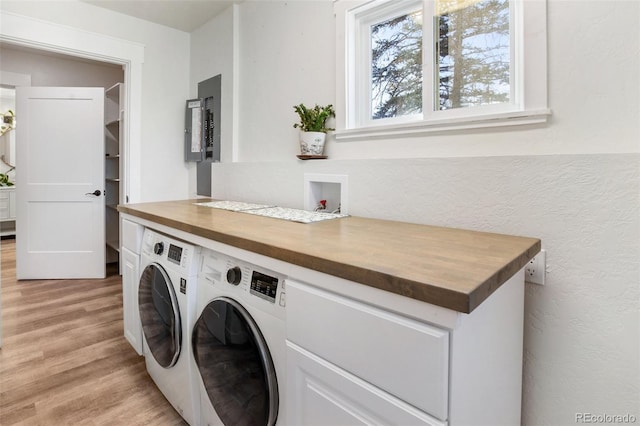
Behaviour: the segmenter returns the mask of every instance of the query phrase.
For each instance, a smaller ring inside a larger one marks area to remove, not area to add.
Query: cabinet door
[[[126,338],[140,356],[142,354],[142,333],[138,305],[138,294],[139,268],[140,256],[135,254],[126,248],[122,248],[122,273],[123,295],[123,308],[124,334]]]
[[[143,226],[139,224],[123,218],[121,221],[122,229],[122,247],[126,248],[136,254],[140,254],[142,243],[142,239],[144,230]]]
[[[287,382],[287,418],[290,424],[305,426],[314,425],[322,426],[331,425],[347,426],[352,425],[446,425],[446,422],[442,422],[391,395],[292,343],[287,341]]]
[[[446,420],[448,415],[449,336],[448,331],[296,281],[289,279],[287,283],[287,339],[312,353],[441,420]]]

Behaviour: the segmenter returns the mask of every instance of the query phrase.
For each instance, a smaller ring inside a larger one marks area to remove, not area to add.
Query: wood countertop
[[[212,199],[199,199],[162,202],[118,205],[120,212],[273,258],[446,308],[469,314],[541,250],[540,239],[350,216],[349,217],[306,224],[195,205]]]

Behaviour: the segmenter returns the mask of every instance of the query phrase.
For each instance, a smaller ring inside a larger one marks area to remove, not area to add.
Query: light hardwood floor
[[[0,240],[2,307],[2,347],[0,351],[0,425],[186,425],[155,386],[145,370],[144,358],[138,356],[123,336],[121,276],[112,270],[104,280],[31,280],[17,282],[15,276],[15,240]]]

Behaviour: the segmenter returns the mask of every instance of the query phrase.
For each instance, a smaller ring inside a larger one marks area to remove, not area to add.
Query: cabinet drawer
[[[140,254],[142,239],[144,228],[143,226],[134,222],[130,221],[126,219],[122,219],[122,246],[128,249],[136,254]]]
[[[314,354],[336,365],[350,373],[372,384],[442,420],[446,420],[448,408],[448,383],[449,335],[447,331],[338,295],[296,281],[287,281],[287,339]]]

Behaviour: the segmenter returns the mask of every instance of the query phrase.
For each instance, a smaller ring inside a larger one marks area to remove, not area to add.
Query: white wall
[[[35,50],[17,50],[12,46],[2,45],[0,49],[0,56],[2,57],[1,70],[31,75],[31,86],[90,87],[101,87],[108,88],[119,82],[123,82],[123,71],[121,66],[113,64],[83,60],[70,56],[53,55],[49,53]]]
[[[303,207],[303,173],[336,173],[349,175],[350,214],[538,237],[546,250],[549,270],[546,287],[527,285],[526,297],[523,425],[575,425],[576,413],[633,414],[640,420],[640,314],[640,217],[640,162],[639,53],[640,3],[633,1],[588,1],[548,0],[549,52],[549,101],[553,114],[547,126],[454,133],[388,141],[328,142],[329,161],[302,162],[295,159],[298,149],[292,106],[297,103],[329,103],[335,101],[334,51],[331,36],[334,24],[331,2],[274,2],[246,1],[239,6],[239,78],[238,87],[239,163],[214,164],[212,184],[214,197]]]
[[[189,94],[189,47],[190,37],[187,33],[120,14],[79,1],[23,1],[5,0],[0,3],[0,10],[59,24],[81,30],[144,44],[144,59],[142,79],[142,110],[140,162],[131,166],[139,169],[140,179],[140,201],[185,198],[188,194],[188,168],[183,159],[184,102]],[[37,20],[32,24],[37,27]]]
[[[239,161],[274,161],[296,157],[299,152],[297,141],[298,132],[292,125],[298,121],[293,106],[300,103],[311,104],[326,104],[335,102],[335,73],[334,24],[332,2],[328,1],[246,1],[240,5],[239,29],[240,35],[239,109]]]

